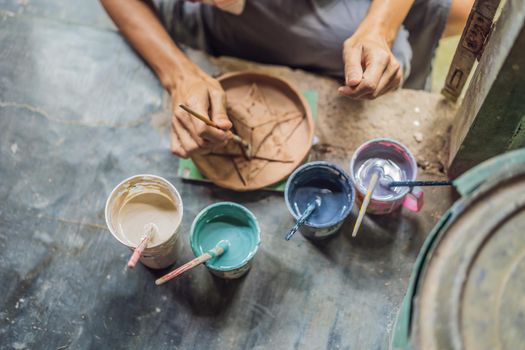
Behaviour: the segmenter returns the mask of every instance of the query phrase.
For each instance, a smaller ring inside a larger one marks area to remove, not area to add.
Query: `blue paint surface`
[[[324,225],[332,222],[339,221],[347,209],[348,203],[348,198],[341,184],[329,180],[321,179],[313,179],[305,183],[296,189],[291,199],[296,213],[303,213],[306,209],[308,205],[318,197],[320,198],[320,204],[307,220],[308,223],[315,225]]]
[[[222,271],[226,271],[239,268],[246,264],[254,255],[260,242],[259,229],[255,218],[248,210],[241,206],[234,203],[224,202],[215,204],[203,210],[197,217],[192,226],[191,241],[191,245],[195,255],[199,255],[213,248],[222,240],[227,240],[230,244],[228,249],[219,257],[210,260],[205,264],[210,268]]]
[[[337,224],[344,220],[349,213],[353,204],[354,194],[350,179],[347,174],[338,167],[332,164],[325,162],[312,162],[304,165],[297,170],[290,178],[286,193],[286,198],[288,206],[296,218],[302,215],[307,208],[309,204],[319,198],[320,203],[307,220],[305,225],[316,227],[326,227]]]

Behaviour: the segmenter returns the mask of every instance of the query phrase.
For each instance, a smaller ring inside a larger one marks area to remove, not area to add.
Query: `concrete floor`
[[[337,237],[317,244],[298,236],[286,244],[281,236],[292,223],[281,195],[259,192],[242,195],[210,186],[187,183],[176,177],[178,159],[168,152],[170,108],[167,97],[151,72],[126,44],[96,2],[56,0],[0,1],[0,265],[0,296],[0,348],[108,348],[112,349],[149,348],[242,349],[246,348],[357,349],[386,349],[395,317],[407,285],[413,262],[427,233],[453,200],[447,189],[428,189],[425,208],[418,214],[401,211],[386,217],[367,217],[357,239],[350,237],[356,209]],[[164,176],[180,190],[185,206],[180,263],[193,257],[186,239],[192,220],[203,207],[217,201],[232,200],[246,205],[259,218],[262,231],[262,245],[250,274],[238,281],[224,281],[213,277],[201,266],[176,281],[157,288],[152,281],[161,273],[140,267],[130,273],[123,268],[129,251],[114,241],[105,227],[103,209],[107,195],[118,182],[131,175],[146,172]],[[190,54],[210,75],[238,69],[255,69],[282,76],[304,90],[317,90],[319,101],[316,133],[321,142],[312,150],[313,158],[333,161],[347,168],[353,149],[371,137],[393,137],[409,146],[418,160],[421,178],[442,178],[447,150],[447,133],[454,107],[444,102],[439,95],[403,90],[371,102],[355,102],[335,96],[336,81],[287,68],[263,66],[228,58],[212,59],[192,50]]]

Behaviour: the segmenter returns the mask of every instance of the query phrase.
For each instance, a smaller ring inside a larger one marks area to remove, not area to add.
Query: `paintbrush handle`
[[[311,215],[313,213],[317,206],[315,202],[311,202],[308,206],[300,218],[298,219],[296,223],[290,230],[285,237],[285,240],[289,241],[292,237],[299,229],[304,223]]]
[[[147,245],[152,235],[151,230],[149,233],[144,236],[139,244],[135,249],[127,264],[128,269],[129,268],[134,268],[136,265]]]
[[[172,279],[193,268],[211,259],[213,257],[209,253],[205,253],[200,256],[192,260],[176,269],[165,275],[155,281],[156,285],[160,285]]]
[[[224,253],[225,249],[219,246],[217,246],[209,251],[192,260],[176,269],[163,276],[155,281],[156,285],[160,285],[172,279],[193,268],[215,257],[219,256]]]
[[[451,181],[393,181],[388,184],[389,187],[407,187],[426,186],[451,186],[453,185]]]
[[[379,178],[379,176],[377,172],[375,172],[372,176],[372,177],[368,185],[367,192],[365,196],[359,212],[358,217],[356,221],[352,235],[352,238],[356,236],[361,224],[367,209],[369,203]]]

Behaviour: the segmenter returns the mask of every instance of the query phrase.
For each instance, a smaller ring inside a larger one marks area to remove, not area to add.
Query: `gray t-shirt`
[[[246,0],[246,6],[241,15],[233,15],[211,6],[179,0],[166,1],[156,0],[159,14],[168,29],[178,43],[183,43],[206,51],[214,55],[227,55],[265,63],[285,65],[342,78],[344,74],[342,55],[343,42],[353,34],[367,13],[370,4],[369,0]],[[405,75],[405,88],[429,89],[431,65],[436,47],[446,24],[451,0],[416,0],[399,31],[393,46],[392,51],[403,67]]]

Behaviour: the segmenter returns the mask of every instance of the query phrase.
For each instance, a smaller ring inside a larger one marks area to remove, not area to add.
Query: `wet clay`
[[[144,192],[131,197],[128,201],[124,203],[118,212],[116,220],[118,233],[125,239],[135,246],[139,244],[144,234],[144,226],[149,223],[153,223],[158,227],[158,231],[154,234],[152,239],[148,245],[148,247],[157,245],[167,241],[176,230],[180,214],[175,205],[170,199],[161,193],[153,192]]]
[[[297,90],[281,79],[264,74],[248,72],[241,72],[222,76],[219,80],[225,91],[227,100],[227,111],[236,133],[251,144],[254,157],[250,160],[245,159],[239,145],[233,141],[222,147],[214,149],[212,153],[204,156],[194,156],[193,160],[201,172],[214,183],[222,187],[243,191],[259,189],[273,184],[285,178],[306,158],[310,149],[313,135],[313,122],[308,104]]]

